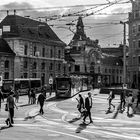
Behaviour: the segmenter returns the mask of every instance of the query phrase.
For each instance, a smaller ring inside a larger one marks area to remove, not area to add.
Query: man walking
[[[89,116],[90,122],[91,123],[93,123],[91,116],[92,100],[91,93],[89,91],[88,96],[87,98],[86,96],[85,103],[85,109],[87,110],[85,115],[83,119],[83,123],[85,123],[85,120],[87,116]]]
[[[40,112],[39,110],[40,114],[44,115],[42,114],[44,114],[43,108],[45,99],[46,99],[44,95],[43,96],[43,91],[38,97],[38,102],[40,105]]]
[[[79,99],[76,98],[76,99],[78,102],[78,103],[77,107],[79,112],[80,112],[81,116],[79,117],[82,117],[82,108],[84,108],[84,102],[83,98],[81,94],[79,94]]]
[[[14,123],[13,119],[14,115],[14,106],[18,109],[14,101],[13,95],[15,94],[11,91],[9,94],[9,96],[7,98],[7,106],[9,114],[8,119],[5,121],[8,126],[9,123],[9,127],[13,127],[12,123],[13,124]]]
[[[115,105],[112,104],[112,101],[115,97],[114,93],[111,91],[110,90],[109,97],[107,99],[109,102],[109,106],[108,110],[112,109],[111,108],[111,106],[113,106],[115,110]]]

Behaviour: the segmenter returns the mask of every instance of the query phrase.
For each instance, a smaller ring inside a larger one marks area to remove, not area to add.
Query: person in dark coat
[[[136,106],[137,108],[140,102],[140,89],[138,92],[137,99],[137,104]]]
[[[40,114],[44,115],[42,114],[44,114],[43,108],[45,99],[46,99],[44,95],[43,94],[42,92],[38,97],[38,102],[40,105],[40,112],[39,110]]]
[[[7,126],[9,123],[9,127],[13,127],[12,123],[13,124],[14,123],[13,119],[14,115],[14,106],[18,109],[14,101],[13,95],[15,94],[11,91],[9,94],[9,96],[7,98],[7,106],[9,114],[9,115],[5,122],[6,122]]]
[[[90,122],[91,123],[93,123],[91,116],[92,100],[91,93],[89,91],[88,96],[87,98],[86,96],[85,103],[85,109],[87,110],[85,115],[83,119],[83,123],[85,123],[85,118],[86,120],[87,116],[89,116]]]
[[[79,94],[79,99],[76,98],[76,99],[78,102],[78,103],[77,107],[79,112],[80,112],[82,118],[83,113],[82,115],[82,108],[84,108],[84,102],[83,98],[81,94]]]
[[[123,90],[120,95],[120,102],[121,100],[120,106],[120,110],[125,109],[126,100],[125,102],[126,94],[126,90]]]
[[[3,94],[1,89],[1,87],[0,90],[0,110],[1,108],[1,100],[5,101],[4,100]]]

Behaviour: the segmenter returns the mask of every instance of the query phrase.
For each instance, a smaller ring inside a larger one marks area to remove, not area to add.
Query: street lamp
[[[123,88],[126,87],[126,24],[129,22],[125,21],[127,22],[120,21],[120,24],[123,24],[124,28],[123,35]]]

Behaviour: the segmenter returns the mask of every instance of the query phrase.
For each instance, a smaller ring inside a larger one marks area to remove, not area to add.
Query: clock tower
[[[73,40],[83,40],[83,41],[87,39],[86,35],[84,31],[84,27],[82,19],[82,17],[79,17],[78,20],[76,27],[76,32],[73,38]]]

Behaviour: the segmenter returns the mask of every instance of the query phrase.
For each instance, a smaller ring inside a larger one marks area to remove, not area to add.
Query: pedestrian
[[[129,116],[133,116],[133,105],[134,99],[132,94],[131,91],[126,99],[127,103],[127,115]],[[131,109],[131,113],[130,111]]]
[[[29,88],[27,92],[28,96],[28,104],[31,104],[31,89]]]
[[[12,123],[13,124],[14,123],[13,119],[14,115],[14,106],[18,109],[14,101],[13,95],[15,94],[11,91],[9,94],[9,96],[7,98],[7,103],[8,113],[8,117],[5,122],[6,122],[7,125],[9,125],[9,127],[13,127]]]
[[[137,109],[140,102],[140,91],[139,89],[137,97],[137,102],[136,107]]]
[[[0,111],[1,109],[1,101],[3,100],[4,102],[4,98],[1,88],[0,89]]]
[[[31,92],[31,104],[35,104],[36,99],[35,90],[36,89],[32,89]]]
[[[18,103],[19,99],[19,89],[16,89],[15,92],[14,96],[15,98],[15,103]]]
[[[109,104],[109,106],[108,110],[112,109],[111,108],[112,105],[115,110],[115,105],[112,104],[112,101],[115,97],[114,93],[111,91],[110,90],[109,95],[107,99]]]
[[[44,95],[43,96],[43,92],[38,96],[38,101],[36,102],[40,104],[40,109],[39,113],[43,115],[44,113],[43,108],[45,99],[46,99]]]
[[[86,112],[83,119],[83,122],[84,124],[87,117],[88,116],[89,116],[90,122],[91,123],[93,123],[91,116],[92,100],[91,93],[92,92],[88,92],[88,97],[86,97],[85,102],[85,106]]]
[[[78,110],[80,113],[80,117],[84,116],[83,115],[82,109],[84,109],[84,102],[83,98],[81,94],[79,94],[79,98],[77,99],[76,97],[76,99],[78,102],[77,106]]]
[[[125,102],[126,94],[126,90],[123,90],[120,94],[120,110],[124,110],[125,108],[126,100]]]

